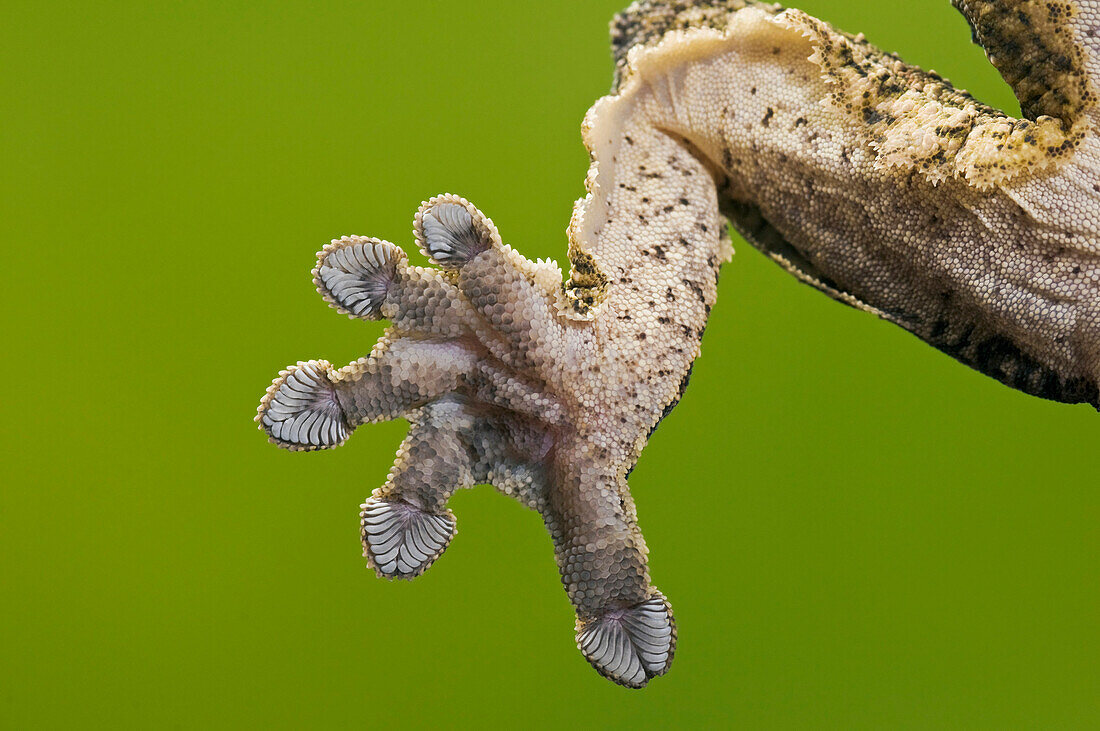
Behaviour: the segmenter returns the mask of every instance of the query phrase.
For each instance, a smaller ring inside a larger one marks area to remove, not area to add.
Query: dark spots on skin
[[[752,95],[756,95],[757,93],[757,89],[755,86],[751,88],[750,93]]]
[[[647,339],[647,334],[644,332],[642,332],[637,334],[636,339],[640,341],[643,341]]]
[[[723,149],[723,166],[726,171],[732,170],[734,163],[734,159],[732,155],[732,151],[728,148]]]
[[[598,270],[593,259],[589,256],[585,256],[583,257],[578,257],[572,262],[574,268],[578,273],[586,275],[592,275],[598,272]]]
[[[768,107],[765,115],[763,118],[762,123],[764,127],[769,127],[771,120],[774,116],[775,112],[774,108]]]
[[[794,123],[794,127],[798,127],[805,126],[808,122],[805,117],[798,117]]]
[[[634,143],[632,139],[629,135],[624,135],[624,139],[627,144],[629,145],[633,145]]]
[[[870,107],[865,107],[860,111],[864,122],[868,124],[875,124],[883,120],[885,115]]]
[[[686,198],[680,198],[679,200],[679,204],[683,206],[688,206],[690,201]]]
[[[700,302],[705,304],[706,298],[702,287],[697,282],[689,280],[683,280],[683,284],[696,294]]]
[[[668,324],[671,322],[670,318],[669,318],[665,316],[661,316],[657,318],[657,322],[660,324]]]

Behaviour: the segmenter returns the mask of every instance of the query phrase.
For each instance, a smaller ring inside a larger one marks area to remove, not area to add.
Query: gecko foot
[[[653,677],[664,674],[670,666],[675,651],[676,637],[675,623],[667,600],[659,594],[633,607],[608,611],[595,619],[584,622],[578,620],[577,644],[591,665],[602,675],[622,685],[633,688],[641,688]]]
[[[357,319],[390,321],[391,326],[368,355],[334,371],[325,361],[303,362],[283,372],[264,397],[257,421],[276,445],[303,451],[337,446],[359,425],[405,417],[410,427],[385,481],[362,506],[360,527],[364,559],[381,579],[415,579],[444,553],[456,533],[455,515],[445,507],[455,492],[489,482],[542,514],[553,540],[564,585],[578,616],[576,642],[596,671],[622,685],[638,688],[669,669],[677,637],[670,608],[649,583],[645,544],[637,525],[626,482],[643,440],[673,400],[695,353],[698,330],[710,301],[704,286],[719,257],[704,239],[677,237],[654,244],[661,253],[675,242],[698,259],[666,282],[627,290],[620,317],[576,319],[577,307],[563,289],[561,270],[552,262],[533,262],[503,243],[492,221],[468,201],[455,195],[439,195],[422,204],[414,220],[414,239],[436,266],[414,266],[396,245],[366,236],[344,236],[323,247],[312,274],[317,289],[334,308]],[[596,258],[573,246],[574,289],[589,290],[607,285]],[[717,241],[713,215],[698,229]],[[631,385],[640,379],[654,385],[643,393]]]
[[[282,448],[294,451],[307,451],[332,448],[340,445],[348,438],[350,430],[329,377],[331,366],[327,361],[301,362],[282,371],[269,387],[258,408],[256,420],[271,442]]]
[[[445,550],[456,533],[456,520],[449,510],[442,514],[424,511],[404,501],[389,501],[370,497],[362,506],[361,519],[361,534],[365,557],[380,578],[412,579],[423,573]]]

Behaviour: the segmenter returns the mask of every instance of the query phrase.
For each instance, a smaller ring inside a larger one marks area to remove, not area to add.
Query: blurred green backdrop
[[[673,671],[640,693],[617,688],[590,670],[573,645],[572,618],[539,517],[486,487],[454,498],[461,532],[441,563],[411,585],[379,582],[360,560],[356,506],[385,478],[404,423],[368,427],[335,453],[289,454],[269,446],[252,424],[255,405],[278,368],[303,357],[345,362],[366,353],[383,328],[349,321],[325,307],[308,280],[316,249],[336,235],[370,233],[409,246],[412,213],[424,197],[450,190],[475,200],[526,255],[565,258],[564,230],[588,164],[578,128],[586,108],[610,87],[607,22],[623,0],[579,2],[11,3],[0,20],[0,212],[3,222],[3,484],[0,495],[0,726],[8,728],[394,728],[406,726],[861,728],[1100,728],[1100,541],[1099,416],[1090,409],[1032,399],[972,372],[899,330],[805,288],[743,243],[727,269],[690,390],[655,435],[631,479],[657,582],[676,607],[681,639]],[[804,9],[940,72],[992,103],[1019,110],[947,1],[806,0]]]

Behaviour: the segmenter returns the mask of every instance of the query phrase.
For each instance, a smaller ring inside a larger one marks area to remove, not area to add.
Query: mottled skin
[[[928,74],[796,10],[738,0],[707,4],[705,14],[696,3],[636,3],[614,25],[622,89],[648,87],[645,114],[661,128],[682,136],[714,172],[724,213],[745,238],[800,278],[836,298],[898,324],[961,361],[1015,388],[1051,399],[1100,405],[1100,145],[1096,132],[1095,54],[1100,48],[1100,2],[957,1],[996,64],[1019,95],[1026,118],[1017,120],[978,102],[934,74]]]
[[[551,262],[531,262],[503,244],[492,222],[461,197],[442,195],[423,204],[413,223],[417,243],[439,268],[413,267],[395,245],[363,237],[343,237],[322,250],[313,278],[326,301],[349,316],[393,322],[371,355],[336,371],[323,360],[300,363],[280,373],[261,403],[257,420],[274,443],[293,450],[338,447],[358,425],[405,415],[412,425],[387,481],[362,507],[364,555],[380,576],[412,579],[440,557],[456,530],[446,501],[456,489],[488,482],[541,513],[553,540],[563,582],[577,613],[577,644],[599,673],[634,688],[667,671],[675,649],[676,629],[667,601],[649,582],[645,547],[626,480],[649,435],[682,395],[715,296],[718,271],[733,251],[724,237],[723,214],[755,246],[828,295],[897,323],[967,364],[1031,394],[1100,405],[1100,144],[1095,137],[1094,39],[1100,27],[1100,2],[956,0],[995,63],[1019,94],[1027,120],[1013,120],[949,85],[803,13],[741,0],[636,3],[613,21],[617,89],[591,108],[582,129],[593,163],[569,228],[570,279]]]

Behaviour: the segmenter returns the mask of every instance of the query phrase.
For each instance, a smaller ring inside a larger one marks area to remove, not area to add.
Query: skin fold
[[[652,584],[627,478],[649,436],[683,394],[716,293],[719,267],[732,256],[725,222],[791,273],[836,299],[895,323],[966,364],[1028,394],[1100,407],[1100,145],[1094,132],[1100,1],[954,0],[993,62],[1019,97],[1024,117],[1015,120],[903,61],[799,11],[756,2],[636,2],[611,22],[616,75],[614,92],[591,107],[581,130],[593,161],[569,228],[569,278],[552,262],[531,262],[505,244],[491,221],[464,198],[444,194],[424,203],[414,218],[415,241],[435,266],[415,268],[395,244],[360,236],[339,238],[319,252],[313,280],[328,304],[353,318],[388,320],[393,324],[368,356],[337,370],[325,361],[300,362],[279,373],[260,404],[256,420],[275,445],[296,451],[340,446],[358,425],[404,416],[411,426],[386,482],[362,506],[363,555],[381,577],[410,579],[424,572],[447,548],[457,525],[446,503],[455,490],[487,482],[541,513],[552,539],[562,580],[576,613],[577,646],[597,671],[623,686],[640,687],[668,670],[675,650],[676,627],[668,601]]]

